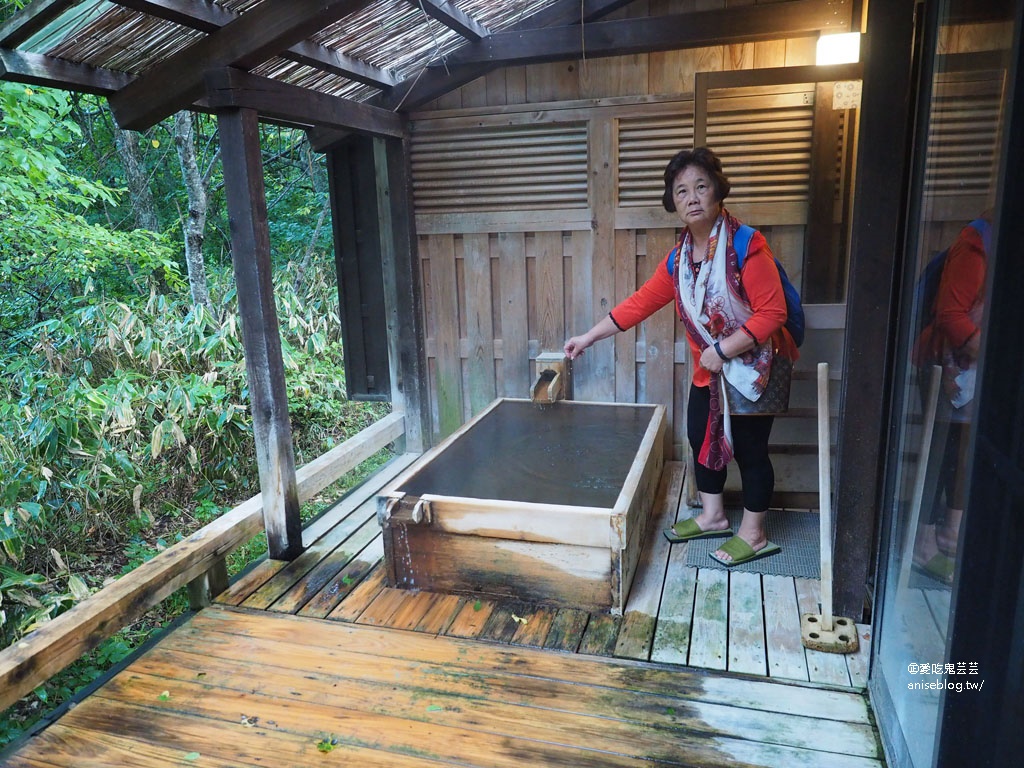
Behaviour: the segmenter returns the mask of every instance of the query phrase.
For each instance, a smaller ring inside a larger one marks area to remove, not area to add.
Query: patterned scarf
[[[740,223],[723,208],[711,231],[706,256],[702,262],[693,263],[693,240],[688,228],[683,231],[675,259],[677,309],[690,337],[701,351],[737,331],[752,315],[746,292],[742,286],[737,256],[732,241]],[[717,470],[725,468],[733,455],[730,416],[721,381],[722,375],[748,399],[757,400],[766,386],[771,367],[772,349],[770,344],[762,344],[725,363],[721,374],[711,373],[709,419],[703,443],[697,459],[704,466]]]

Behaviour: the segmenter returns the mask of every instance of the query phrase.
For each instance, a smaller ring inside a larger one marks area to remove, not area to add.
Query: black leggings
[[[768,449],[769,439],[775,416],[731,416],[734,455],[741,474],[743,504],[746,509],[755,512],[765,512],[769,507],[774,487],[774,472]],[[687,413],[687,431],[694,458],[695,477],[697,488],[701,493],[718,494],[723,492],[727,476],[727,469],[715,471],[700,464],[697,460],[706,432],[710,406],[710,388],[691,385]]]

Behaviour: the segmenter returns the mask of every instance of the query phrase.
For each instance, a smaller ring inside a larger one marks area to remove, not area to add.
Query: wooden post
[[[190,606],[191,610],[199,610],[212,604],[214,599],[228,588],[229,580],[225,558],[218,558],[209,569],[187,584]]]
[[[829,364],[821,361],[817,367],[819,488],[820,571],[820,602],[821,612],[817,614],[809,613],[801,615],[801,643],[808,649],[834,653],[853,653],[859,649],[858,631],[853,620],[848,617],[833,618],[833,548],[831,494],[831,453],[829,387]]]
[[[821,590],[821,628],[828,633],[833,630],[832,597],[833,582],[832,575],[832,536],[830,431],[829,384],[829,363],[822,362],[817,367],[818,429],[819,493],[819,521],[821,570],[820,574]]]
[[[377,137],[374,141],[384,292],[388,330],[389,357],[392,377],[391,393],[395,411],[405,414],[405,429],[406,451],[421,452],[425,449],[430,429],[426,404],[429,400],[426,388],[425,338],[423,331],[414,221],[412,209],[411,182],[407,166],[408,141]]]
[[[302,550],[301,527],[280,334],[273,293],[268,226],[257,113],[250,109],[229,109],[217,112],[232,243],[232,255],[242,329],[265,526],[271,559],[294,559]]]

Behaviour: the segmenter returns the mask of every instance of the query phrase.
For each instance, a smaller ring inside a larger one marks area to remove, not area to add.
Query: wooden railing
[[[142,615],[182,586],[189,586],[193,602],[204,602],[203,593],[216,595],[227,583],[225,559],[228,554],[263,530],[262,499],[257,495],[234,508],[192,535],[162,551],[150,560],[0,652],[0,711],[6,709],[27,693]],[[394,412],[298,470],[296,476],[300,503],[307,501],[377,452],[404,434],[404,416]]]

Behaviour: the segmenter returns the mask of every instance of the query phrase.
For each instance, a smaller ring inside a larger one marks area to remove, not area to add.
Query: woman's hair
[[[664,173],[664,183],[663,206],[668,212],[676,212],[676,207],[673,197],[673,187],[675,179],[680,172],[689,166],[696,166],[706,173],[714,186],[716,201],[721,202],[728,196],[731,186],[727,176],[723,173],[721,161],[713,151],[705,147],[698,147],[691,150],[683,150],[677,153],[669,162]]]

